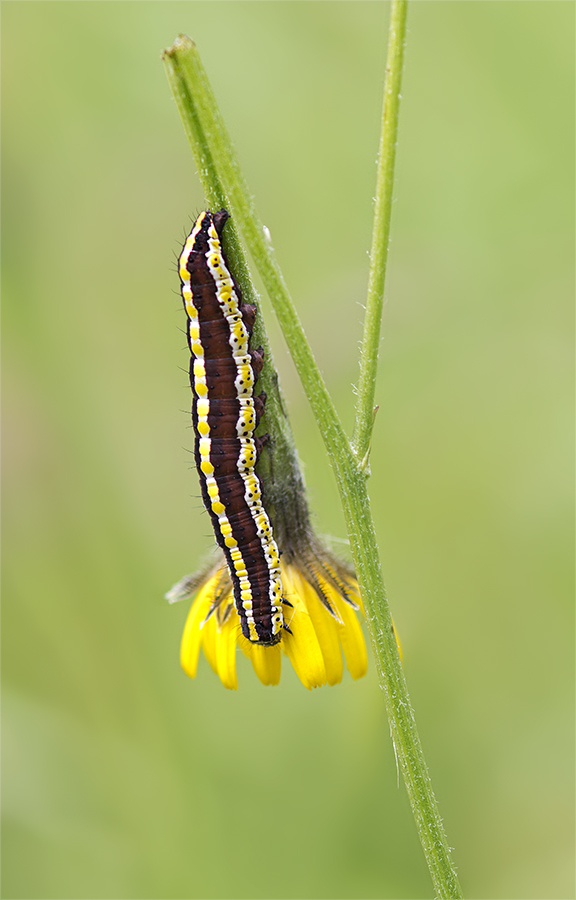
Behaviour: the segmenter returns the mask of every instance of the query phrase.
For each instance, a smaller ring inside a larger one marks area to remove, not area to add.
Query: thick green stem
[[[382,140],[376,208],[377,235],[373,238],[369,301],[371,326],[365,332],[361,372],[361,395],[355,435],[355,453],[345,434],[305,336],[270,243],[256,212],[194,43],[182,35],[164,54],[168,77],[193,150],[208,201],[213,208],[224,205],[232,214],[264,282],[319,426],[336,476],[346,519],[351,548],[364,603],[381,685],[384,693],[394,745],[435,889],[440,898],[459,898],[461,894],[420,743],[395,640],[382,575],[368,496],[364,461],[370,440],[374,387],[367,384],[375,378],[389,228],[394,155],[397,130],[398,100],[406,9],[405,0],[393,0],[386,88],[396,98],[385,106],[384,123],[387,138]],[[285,443],[285,449],[294,453],[291,439]]]

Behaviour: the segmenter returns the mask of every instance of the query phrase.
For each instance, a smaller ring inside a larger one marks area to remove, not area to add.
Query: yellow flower
[[[285,622],[289,630],[284,630],[280,644],[264,646],[251,643],[241,633],[239,618],[234,606],[231,583],[225,565],[205,577],[197,592],[187,619],[181,643],[181,664],[187,675],[195,677],[201,648],[215,673],[227,688],[237,689],[236,648],[240,648],[251,661],[257,676],[263,684],[278,684],[281,676],[282,654],[287,656],[304,686],[309,689],[326,684],[333,685],[341,682],[345,661],[352,677],[357,680],[367,672],[367,656],[365,642],[356,612],[361,604],[357,582],[341,568],[322,567],[331,581],[316,572],[303,571],[294,563],[280,562],[285,604]],[[185,578],[166,595],[171,602],[191,594],[198,586],[198,579]]]

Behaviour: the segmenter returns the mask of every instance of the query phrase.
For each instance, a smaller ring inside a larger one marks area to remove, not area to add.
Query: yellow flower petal
[[[367,654],[365,642],[361,626],[354,610],[344,599],[334,593],[333,600],[342,620],[342,624],[338,623],[339,638],[349,671],[353,679],[357,679],[365,675],[367,670]]]
[[[201,631],[202,647],[205,655],[213,671],[218,675],[218,668],[216,646],[218,635],[216,621],[216,614],[213,614],[201,627]]]
[[[322,654],[326,673],[326,680],[329,685],[336,685],[342,680],[343,670],[343,663],[337,625],[337,621],[323,605],[313,587],[303,578],[299,572],[292,570],[292,581],[293,587],[297,594],[305,600],[305,604],[314,628]],[[322,582],[321,586],[330,600],[332,600],[332,591],[328,584]]]
[[[181,642],[180,656],[181,666],[189,677],[195,677],[197,668],[201,639],[201,624],[207,614],[210,607],[214,590],[218,576],[214,576],[204,585],[198,593],[192,605],[187,618]]]
[[[232,689],[237,689],[238,685],[236,671],[236,661],[237,625],[231,614],[226,621],[221,625],[216,627],[217,634],[215,647],[216,651],[216,659],[217,673],[225,687]]]
[[[252,644],[250,648],[249,656],[257,676],[264,685],[275,685],[279,683],[281,675],[281,648],[280,644],[270,647],[261,646]]]
[[[303,685],[309,689],[325,684],[327,679],[323,656],[313,624],[304,603],[299,595],[289,589],[291,578],[287,576],[284,580],[286,597],[293,605],[292,614],[288,623],[292,633],[286,632],[282,639],[282,645]]]

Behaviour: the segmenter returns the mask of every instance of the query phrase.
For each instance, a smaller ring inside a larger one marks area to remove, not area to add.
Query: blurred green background
[[[242,658],[238,693],[226,692],[203,660],[196,682],[179,671],[178,646],[187,607],[167,607],[161,596],[174,581],[200,564],[212,544],[189,454],[187,359],[173,254],[204,200],[159,56],[180,31],[195,38],[307,331],[346,426],[351,422],[367,264],[389,6],[378,2],[8,2],[3,4],[4,552],[4,898],[422,898],[433,894],[394,757],[374,666],[363,681],[307,693],[287,665],[279,688],[263,688]],[[562,2],[471,3],[421,2],[409,8],[409,28],[371,490],[391,606],[404,644],[406,674],[434,784],[466,896],[488,898],[573,898],[573,494],[572,490],[574,5]],[[320,532],[345,537],[335,484],[322,444],[265,298],[263,303]]]

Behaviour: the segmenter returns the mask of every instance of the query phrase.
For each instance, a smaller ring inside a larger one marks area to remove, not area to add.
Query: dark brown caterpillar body
[[[255,306],[243,303],[240,291],[229,269],[221,244],[221,234],[229,213],[222,210],[214,214],[208,211],[201,213],[185,243],[179,262],[182,296],[188,319],[187,335],[191,353],[190,378],[193,394],[192,414],[195,433],[195,457],[204,503],[211,517],[217,542],[225,553],[233,585],[235,603],[244,636],[254,643],[272,645],[280,642],[283,623],[279,552],[273,536],[270,520],[262,504],[261,485],[255,466],[265,438],[253,438],[264,407],[265,395],[253,396],[253,389],[263,364],[263,350],[249,347],[256,311]]]

